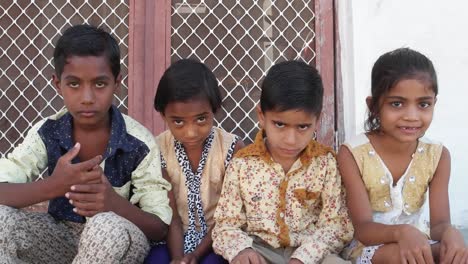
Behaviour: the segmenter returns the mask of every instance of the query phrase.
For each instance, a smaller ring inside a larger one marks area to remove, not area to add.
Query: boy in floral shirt
[[[345,205],[344,192],[333,152],[330,148],[314,141],[322,107],[323,89],[321,78],[316,69],[302,62],[292,61],[277,64],[271,68],[264,81],[258,111],[259,124],[262,129],[257,135],[254,143],[240,150],[230,164],[226,172],[222,192],[215,215],[216,224],[213,231],[213,247],[216,253],[220,254],[232,263],[339,263],[339,258],[326,256],[339,252],[352,237],[353,231]]]

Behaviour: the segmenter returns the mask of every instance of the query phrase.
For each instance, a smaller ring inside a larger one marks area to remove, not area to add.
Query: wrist
[[[55,198],[64,196],[65,194],[68,190],[62,186],[57,182],[54,177],[50,176],[38,182],[43,184],[44,193],[45,193],[47,197],[47,201]]]
[[[400,241],[403,235],[410,231],[411,227],[410,225],[404,224],[399,224],[401,225],[397,225],[393,226],[395,227],[392,233],[393,237],[393,240],[396,242]]]

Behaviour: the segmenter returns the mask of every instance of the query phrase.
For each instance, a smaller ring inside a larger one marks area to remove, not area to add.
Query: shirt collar
[[[262,128],[257,134],[253,143],[246,147],[238,151],[235,156],[238,157],[257,156],[267,163],[270,164],[275,163],[271,156],[265,144],[264,130]],[[315,141],[316,140],[311,140],[306,147],[301,153],[299,157],[302,166],[308,166],[311,162],[313,158],[325,155],[328,153],[335,155],[332,149]]]
[[[127,134],[125,122],[123,116],[120,112],[116,106],[112,105],[109,112],[111,119],[111,130],[110,139],[108,144],[104,155],[104,159],[110,156],[114,155],[117,149],[121,149],[125,151],[130,151],[134,149],[135,145],[127,144]],[[73,134],[72,125],[73,118],[69,112],[67,112],[61,117],[57,120],[57,129],[53,133],[52,137],[58,140],[61,147],[67,150],[71,149],[73,146],[73,140],[71,135]]]

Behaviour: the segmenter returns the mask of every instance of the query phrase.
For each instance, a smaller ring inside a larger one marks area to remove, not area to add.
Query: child
[[[468,263],[468,251],[465,246],[461,233],[450,225],[450,218],[448,194],[448,185],[450,173],[450,158],[448,150],[441,144],[422,138],[432,120],[438,89],[436,75],[432,62],[419,52],[406,48],[401,48],[382,55],[376,62],[372,70],[372,96],[366,99],[369,110],[366,127],[367,132],[344,144],[340,149],[338,156],[339,167],[346,187],[348,204],[355,230],[355,240],[347,249],[347,257],[358,263],[433,263],[439,255],[441,263]],[[429,187],[430,227],[430,241],[424,230],[421,216],[426,194]]]
[[[121,80],[120,67],[120,52],[117,42],[109,33],[89,25],[77,25],[66,30],[57,42],[54,53],[55,72],[52,83],[63,98],[66,109],[40,122],[31,128],[24,140],[8,157],[0,160],[0,258],[3,263],[127,263],[142,262],[149,249],[149,240],[161,240],[165,235],[172,215],[166,194],[171,185],[161,177],[159,151],[150,132],[134,120],[120,113],[112,103],[115,90],[119,88]],[[50,199],[48,212],[34,213],[17,209]],[[50,175],[39,181],[34,180],[46,167]]]
[[[318,263],[328,255],[340,251],[346,242],[352,238],[352,228],[345,205],[344,190],[337,170],[335,157],[331,149],[318,143],[314,139],[322,107],[323,89],[321,78],[315,69],[302,62],[291,61],[277,64],[270,69],[263,83],[258,111],[259,122],[262,129],[257,135],[254,143],[239,151],[231,162],[226,172],[225,180],[215,216],[216,225],[213,231],[213,245],[215,252],[220,254],[233,263]]]
[[[219,128],[213,127],[214,115],[221,106],[221,97],[217,81],[213,73],[202,63],[189,59],[184,59],[175,63],[168,68],[160,80],[155,98],[154,108],[160,112],[169,129],[157,137],[157,142],[161,149],[163,165],[166,169],[175,194],[174,217],[169,228],[167,243],[173,263],[224,263],[224,259],[212,252],[212,244],[211,233],[214,223],[213,216],[221,191],[225,168],[235,151],[243,146],[240,138]],[[152,250],[146,262],[163,263],[169,263],[168,248],[164,245],[160,245]]]

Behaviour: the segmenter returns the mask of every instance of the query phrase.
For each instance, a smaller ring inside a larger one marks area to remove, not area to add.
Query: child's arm
[[[321,163],[326,163],[326,167],[324,184],[320,196],[322,206],[318,220],[315,224],[312,224],[304,230],[301,235],[303,239],[301,244],[290,258],[300,260],[306,263],[320,263],[326,255],[339,252],[345,244],[352,239],[353,229],[346,209],[344,189],[342,185],[340,176],[338,172],[336,160],[334,156],[330,153]]]
[[[410,225],[403,224],[397,225],[387,225],[374,222],[372,215],[372,210],[366,188],[362,180],[359,169],[350,150],[345,146],[341,146],[337,157],[340,171],[346,189],[347,203],[352,222],[354,226],[356,239],[365,245],[374,245],[394,243],[398,243],[401,259],[405,264],[408,259],[423,261],[426,260],[426,263],[432,263],[432,252],[425,235],[416,228]]]
[[[162,177],[161,170],[160,155],[158,147],[154,144],[151,144],[148,153],[133,172],[131,178],[131,183],[134,188],[133,194],[130,198],[130,201],[116,193],[115,191],[104,175],[101,176],[102,180],[100,183],[79,185],[74,185],[67,196],[75,207],[77,213],[83,216],[89,217],[101,212],[111,211],[127,219],[139,227],[149,239],[158,241],[164,238],[167,233],[167,228],[170,223],[172,216],[172,211],[170,207],[167,192],[171,187],[169,183]],[[139,207],[133,205],[138,203]]]
[[[177,262],[173,262],[176,263],[184,263],[186,264],[197,263],[206,255],[207,255],[212,248],[212,242],[213,244],[212,235],[213,226],[212,228],[211,226],[206,235],[195,249],[193,252],[187,254],[182,257],[177,259]],[[183,245],[183,240],[182,243]]]
[[[247,222],[239,185],[240,167],[241,165],[238,159],[234,158],[228,166],[226,171],[221,194],[215,213],[215,218],[216,224],[213,229],[212,235],[213,241],[213,248],[216,253],[220,254],[229,261],[231,261],[243,250],[252,247],[253,239],[241,229]]]
[[[172,261],[171,263],[184,257],[184,233],[180,216],[179,216],[176,202],[172,188],[168,193],[169,203],[173,213],[171,222],[169,226],[168,234],[166,239],[168,247]],[[162,168],[162,175],[166,181],[171,182],[168,175],[166,169]]]
[[[71,164],[71,160],[78,154],[80,148],[79,143],[63,156],[59,160],[52,174],[39,181],[34,181],[33,176],[38,176],[47,165],[47,152],[44,144],[37,131],[44,123],[39,121],[28,133],[22,144],[18,146],[9,154],[7,158],[0,159],[0,183],[0,200],[0,204],[18,208],[24,207],[64,195],[69,189],[72,184],[83,183],[100,179],[100,173],[94,169],[100,162],[102,158],[98,156],[90,160],[75,164]]]
[[[443,263],[451,263],[457,260],[468,258],[468,250],[465,245],[463,237],[461,233],[451,225],[450,216],[450,210],[448,189],[450,174],[450,152],[444,147],[435,173],[429,187],[430,216],[431,232],[431,239],[441,241],[440,254],[440,261]]]

